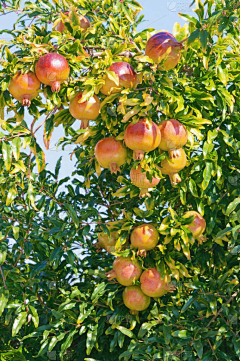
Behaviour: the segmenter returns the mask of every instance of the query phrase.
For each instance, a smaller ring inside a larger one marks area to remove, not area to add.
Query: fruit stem
[[[140,159],[138,160],[143,160],[144,156],[144,154],[145,152],[141,150],[135,150],[134,153],[134,158],[135,160]]]
[[[144,249],[140,249],[142,250],[138,250],[137,255],[137,256],[141,256],[146,257],[147,255],[146,250]]]
[[[117,163],[112,163],[110,164],[111,174],[115,173],[113,174],[117,174],[118,171],[121,172],[120,168],[118,167]]]
[[[172,185],[176,185],[176,184],[181,182],[181,178],[178,173],[173,174],[175,173],[171,174],[169,174],[169,177]]]
[[[107,276],[108,281],[110,281],[114,279],[115,277],[116,279],[116,273],[112,268],[112,270],[104,274]]]
[[[89,126],[89,119],[81,119],[81,125],[80,129],[87,129]]]
[[[59,92],[60,90],[60,82],[59,81],[55,81],[51,86],[52,93],[53,92]]]
[[[151,196],[149,192],[148,193],[148,188],[141,188],[140,195],[139,194],[140,199],[142,197],[149,197],[150,199]]]

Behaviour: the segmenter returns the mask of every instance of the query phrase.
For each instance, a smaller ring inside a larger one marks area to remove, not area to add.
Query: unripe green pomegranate
[[[149,152],[153,150],[159,146],[161,138],[161,134],[159,129],[157,125],[153,122],[149,120],[145,119],[141,119],[136,123],[132,123],[128,125],[125,132],[124,139],[126,146],[134,151],[134,159],[142,160],[145,152]]]
[[[146,251],[150,250],[154,248],[155,248],[158,243],[159,239],[159,234],[157,230],[153,225],[149,224],[142,224],[134,229],[132,233],[130,238],[132,247],[138,249],[138,254],[141,255],[146,256]]]
[[[120,169],[119,167],[124,164],[127,158],[127,151],[126,149],[121,142],[117,140],[113,137],[108,137],[110,138],[105,138],[99,141],[96,146],[95,149],[95,155],[98,162],[103,168],[109,168],[111,171],[111,173],[116,173],[121,170]]]
[[[146,196],[150,197],[150,195],[148,191],[148,187],[149,188],[155,187],[160,181],[160,178],[156,178],[152,177],[152,182],[149,181],[147,177],[147,172],[142,172],[142,169],[140,165],[139,165],[137,169],[131,169],[130,174],[130,178],[133,184],[141,189],[140,196],[140,197],[144,197]]]
[[[106,274],[109,281],[115,278],[116,278],[118,282],[122,285],[127,286],[129,286],[133,284],[134,280],[138,280],[140,277],[142,270],[137,260],[130,257],[119,257],[114,260],[113,265],[113,269],[109,272]]]
[[[38,96],[38,91],[41,87],[41,83],[33,72],[26,73],[21,75],[21,71],[18,71],[11,79],[9,85],[9,91],[12,96],[16,99],[21,102],[23,106],[27,106],[29,107],[31,103],[31,100]]]
[[[160,275],[156,268],[149,268],[149,269],[143,272],[140,279],[141,286],[141,290],[147,295],[151,297],[160,297],[164,295],[168,292],[172,292],[175,290],[175,286],[169,284],[165,279],[165,278]]]
[[[159,127],[161,134],[161,141],[159,147],[162,150],[166,151],[175,150],[183,147],[186,143],[188,139],[188,134],[186,129],[185,126],[178,121],[174,119],[168,119],[170,120],[165,120],[160,122]]]
[[[160,69],[163,70],[169,70],[177,66],[181,56],[181,52],[182,44],[178,42],[174,36],[166,31],[162,31],[152,36],[147,42],[145,51],[146,55],[150,57],[155,63],[163,62]]]
[[[203,233],[205,231],[206,227],[206,222],[204,219],[198,212],[194,211],[187,211],[183,216],[184,218],[188,218],[192,216],[194,216],[195,217],[191,224],[185,225],[192,233],[194,238],[198,239]]]
[[[151,298],[144,294],[139,286],[130,286],[126,287],[123,293],[123,301],[126,307],[130,309],[131,313],[135,314],[148,308],[150,304],[150,299]]]
[[[160,171],[161,169],[162,174],[168,174],[172,185],[173,184],[176,184],[182,181],[178,173],[180,171],[186,166],[187,159],[186,156],[185,152],[182,148],[174,151],[168,151],[170,160],[166,158],[161,162],[161,166]]]
[[[86,101],[79,103],[83,95],[83,92],[79,92],[70,102],[69,109],[70,114],[75,118],[81,120],[81,129],[86,129],[88,126],[90,120],[93,120],[97,118],[100,112],[100,101],[99,99],[95,94]]]

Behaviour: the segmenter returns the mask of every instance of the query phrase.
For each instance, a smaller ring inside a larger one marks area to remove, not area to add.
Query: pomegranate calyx
[[[30,107],[31,103],[30,97],[28,95],[24,95],[23,97],[22,104],[24,106]]]
[[[51,89],[53,93],[55,92],[59,92],[60,90],[60,83],[61,82],[57,81],[55,82],[51,85]]]
[[[107,276],[108,281],[110,281],[116,278],[116,273],[112,268],[112,270],[104,274]]]
[[[111,163],[110,166],[111,174],[117,174],[118,171],[121,172],[120,168],[118,167],[117,163]]]
[[[176,174],[169,174],[169,177],[172,185],[176,185],[181,182],[181,178],[178,173],[174,173]]]
[[[134,153],[134,159],[137,160],[138,159],[139,160],[143,160],[144,156],[144,154],[145,152],[141,150],[135,150]]]
[[[146,257],[147,255],[146,250],[144,249],[140,249],[142,250],[138,250],[137,255],[137,256],[141,256]]]
[[[81,119],[81,125],[80,129],[87,129],[89,126],[89,119]]]
[[[148,188],[142,188],[141,187],[139,196],[140,198],[143,197],[141,198],[148,197],[150,198],[151,196],[149,192],[148,193]]]

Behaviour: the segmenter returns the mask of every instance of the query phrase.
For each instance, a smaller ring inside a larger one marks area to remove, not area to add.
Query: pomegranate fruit
[[[120,169],[119,167],[124,164],[127,158],[127,150],[120,141],[118,141],[113,137],[108,137],[110,138],[105,138],[99,141],[96,146],[95,149],[95,155],[98,162],[103,168],[110,168],[111,172],[116,174]]]
[[[140,119],[136,124],[132,123],[128,125],[125,132],[124,139],[126,144],[128,148],[132,149],[134,152],[134,158],[137,159],[142,160],[145,152],[148,152],[153,150],[159,146],[161,139],[161,134],[158,126],[153,122],[149,120],[145,119]]]
[[[159,239],[159,235],[157,230],[153,225],[149,224],[143,224],[141,225],[136,227],[131,234],[130,240],[133,248],[137,248],[138,250],[138,255],[141,255],[146,256],[146,251],[150,250],[154,248],[155,248],[158,243]]]
[[[82,99],[83,92],[79,92],[70,102],[69,109],[70,114],[75,118],[77,119],[81,119],[81,129],[86,129],[88,126],[90,120],[92,120],[96,119],[100,112],[100,102],[99,98],[95,95],[91,97],[90,98],[90,99],[81,103],[78,102]]]
[[[130,313],[138,313],[138,311],[142,311],[148,308],[151,300],[150,297],[144,294],[139,286],[138,286],[132,285],[134,286],[130,286],[126,287],[123,293],[123,301],[126,307],[129,308],[132,312]]]
[[[149,188],[155,187],[160,181],[160,178],[158,178],[152,177],[152,179],[151,183],[147,177],[147,172],[141,172],[142,169],[140,165],[139,165],[137,169],[131,169],[130,174],[130,178],[133,184],[141,189],[140,193],[140,197],[142,197],[146,196],[150,197],[150,195],[148,191],[148,187]]]
[[[21,102],[23,106],[27,106],[29,107],[31,103],[31,100],[38,96],[38,91],[41,87],[41,83],[33,72],[30,72],[25,74],[21,74],[21,71],[18,71],[11,79],[9,85],[9,91],[12,96],[16,99]]]
[[[70,73],[70,69],[67,60],[61,55],[57,53],[49,53],[42,56],[37,62],[35,70],[36,71],[36,75],[40,82],[51,87],[52,92],[59,92],[61,82],[66,81]]]
[[[150,297],[160,297],[164,295],[168,292],[172,292],[175,290],[175,286],[168,284],[164,278],[162,278],[156,268],[149,268],[149,269],[143,272],[140,279],[141,287],[141,291],[142,289],[143,293]]]
[[[178,121],[174,119],[169,119],[171,120],[165,120],[160,122],[159,127],[161,134],[161,141],[159,147],[160,149],[165,151],[174,150],[181,148],[186,144],[188,138],[188,134],[186,129],[185,126]]]
[[[117,84],[106,75],[105,79],[105,83],[103,85],[101,89],[101,92],[105,95],[109,95],[111,94],[120,92],[123,88],[133,88],[136,86],[137,82],[137,75],[134,69],[129,63],[122,61],[120,62],[116,62],[111,65],[107,70],[112,71],[118,76],[119,84]]]
[[[160,171],[161,169],[162,174],[168,174],[172,185],[173,184],[176,184],[182,181],[178,173],[181,170],[186,166],[186,162],[187,160],[185,152],[182,148],[176,150],[168,152],[170,160],[166,158],[161,162],[161,166]]]
[[[193,216],[195,217],[191,224],[185,225],[186,229],[187,227],[192,233],[194,238],[198,239],[202,235],[206,228],[206,222],[204,219],[198,212],[194,211],[188,211],[182,216],[185,218],[187,218]]]
[[[109,281],[115,278],[117,279],[117,280],[121,285],[128,286],[132,285],[134,281],[139,279],[142,272],[142,270],[137,260],[132,260],[131,257],[119,257],[114,260],[113,264],[113,268],[111,271],[106,274]]]
[[[100,249],[104,249],[109,253],[111,253],[115,251],[115,246],[117,239],[117,231],[113,231],[115,232],[110,232],[111,235],[110,240],[108,234],[104,233],[105,232],[98,233],[98,242],[96,245],[97,248]]]
[[[163,62],[161,66],[161,70],[169,70],[173,68],[177,65],[179,61],[181,56],[181,52],[182,44],[178,42],[174,36],[166,31],[162,31],[152,36],[147,42],[145,51],[146,55],[150,57],[155,63]]]
[[[80,15],[78,16],[79,20],[80,26],[82,33],[85,33],[88,27],[89,29],[90,25],[90,21],[84,16]],[[55,30],[60,32],[63,33],[66,28],[63,22],[61,21],[56,25]],[[71,12],[66,12],[65,15],[67,15]]]

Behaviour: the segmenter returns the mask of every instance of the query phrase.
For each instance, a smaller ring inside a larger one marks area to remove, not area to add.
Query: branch
[[[37,128],[33,131],[33,135],[37,132],[51,115],[55,113],[58,108],[58,107],[56,104],[52,111],[51,110],[47,116]]]
[[[0,264],[0,269],[3,280],[4,286],[7,291],[7,287],[5,281],[4,274],[2,270],[2,266]]]
[[[231,302],[240,292],[240,288],[239,290],[235,292],[225,304],[226,307],[230,302],[231,304]],[[222,306],[215,316],[211,319],[207,325],[208,328],[209,326],[219,315],[223,310]],[[239,282],[236,286],[238,286],[236,287],[240,286],[240,284]]]
[[[136,53],[128,51],[129,50],[127,50],[122,52],[116,55],[121,56],[129,57],[130,58],[135,56],[136,54]],[[90,49],[88,50],[90,50],[89,53],[90,53],[89,55],[94,58],[97,57],[102,56],[104,53],[104,51],[99,52],[95,52]]]

